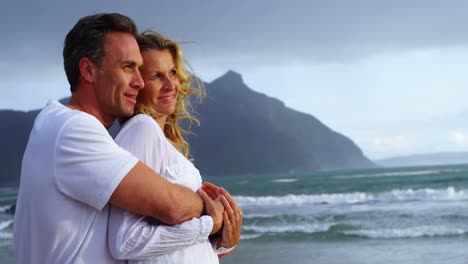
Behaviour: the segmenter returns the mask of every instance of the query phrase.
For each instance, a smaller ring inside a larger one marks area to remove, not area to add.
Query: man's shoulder
[[[38,132],[43,131],[47,133],[46,131],[53,132],[60,134],[62,133],[64,129],[69,130],[74,130],[85,131],[89,129],[94,128],[99,130],[106,131],[104,127],[95,117],[91,115],[81,111],[73,110],[57,101],[49,101],[49,102],[38,115],[35,121],[33,129]]]
[[[59,102],[55,100],[50,100],[47,104],[40,112],[36,119],[36,123],[45,123],[49,125],[56,124],[58,125],[63,124],[77,117],[85,118],[86,119],[85,115],[82,115],[82,112],[73,110],[68,107],[63,105]]]

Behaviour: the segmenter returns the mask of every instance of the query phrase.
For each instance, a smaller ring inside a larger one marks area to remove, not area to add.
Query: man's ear
[[[85,81],[89,83],[94,83],[95,79],[95,76],[97,71],[97,67],[95,63],[88,58],[86,57],[84,57],[80,59],[79,66],[80,73],[83,79],[83,81]]]

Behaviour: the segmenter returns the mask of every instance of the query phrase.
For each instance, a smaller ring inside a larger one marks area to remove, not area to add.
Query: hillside
[[[245,85],[240,74],[230,71],[224,75],[210,83],[206,83],[207,97],[202,104],[194,106],[201,121],[201,126],[191,125],[194,135],[188,137],[195,163],[203,175],[231,175],[273,173],[310,172],[320,170],[351,169],[375,167],[376,165],[365,157],[357,145],[345,136],[330,129],[313,116],[296,111],[287,107],[281,101],[254,91]],[[0,123],[4,128],[0,130],[2,150],[0,154],[0,186],[18,185],[22,157],[34,119],[39,110],[27,112],[4,110],[0,112]],[[67,99],[60,100],[65,103]]]

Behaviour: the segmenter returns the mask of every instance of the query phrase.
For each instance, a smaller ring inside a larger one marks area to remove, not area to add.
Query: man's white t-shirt
[[[103,125],[93,116],[80,111],[72,110],[56,101],[50,101],[36,119],[24,154],[14,224],[14,238],[17,263],[101,263],[119,263],[110,256],[107,240],[109,209],[108,202],[111,195],[124,176],[135,166],[138,160],[128,152],[117,146]]]

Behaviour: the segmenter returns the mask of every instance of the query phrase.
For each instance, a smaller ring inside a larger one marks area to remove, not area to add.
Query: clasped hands
[[[240,239],[240,235],[243,216],[241,209],[237,205],[237,204],[230,194],[223,188],[208,182],[205,182],[202,186],[202,188],[198,190],[198,193],[203,200],[205,205],[205,212],[213,218],[213,227],[211,235],[220,236],[220,240],[217,244],[217,247],[231,248],[237,245]]]

